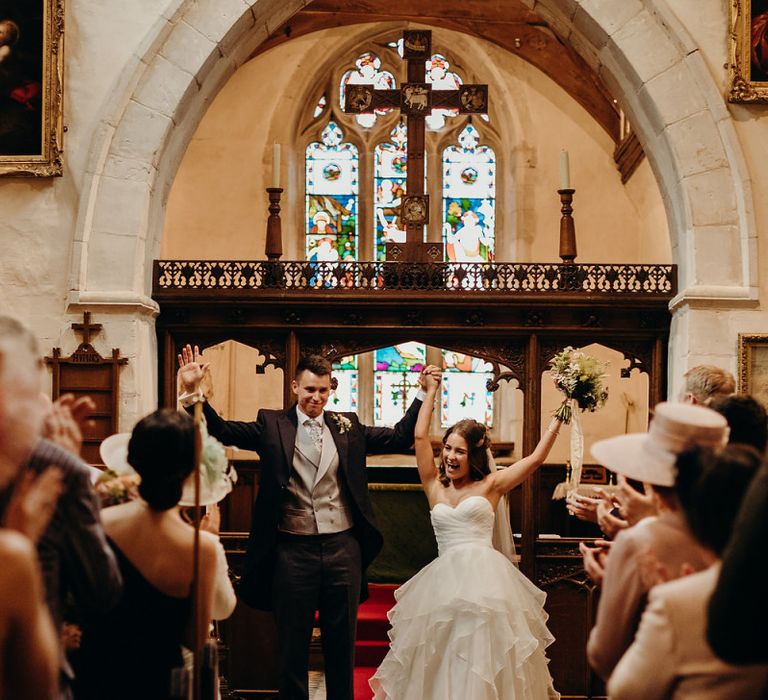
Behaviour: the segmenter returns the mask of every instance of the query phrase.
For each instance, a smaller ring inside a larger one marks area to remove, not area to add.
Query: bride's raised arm
[[[416,462],[421,483],[426,489],[432,485],[437,477],[437,472],[435,464],[429,432],[436,394],[439,387],[439,372],[436,367],[429,366],[425,369],[420,378],[420,383],[426,394],[418,414],[414,432]]]
[[[559,418],[553,418],[533,452],[506,468],[491,474],[488,478],[492,479],[492,488],[501,494],[505,494],[521,483],[541,465],[547,457],[557,437],[562,423]]]

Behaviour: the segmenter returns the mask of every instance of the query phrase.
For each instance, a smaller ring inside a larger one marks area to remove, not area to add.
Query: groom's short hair
[[[325,357],[318,355],[308,355],[301,357],[296,367],[294,378],[297,379],[304,371],[308,371],[318,376],[327,376],[332,374],[332,365]]]

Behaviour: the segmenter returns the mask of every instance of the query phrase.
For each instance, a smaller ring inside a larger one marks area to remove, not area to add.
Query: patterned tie
[[[303,424],[308,428],[310,436],[314,444],[318,451],[322,452],[322,444],[323,430],[319,421],[309,418]]]

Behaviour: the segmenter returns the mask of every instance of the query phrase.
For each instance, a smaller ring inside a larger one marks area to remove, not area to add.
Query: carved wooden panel
[[[82,324],[71,324],[75,331],[83,333],[83,341],[69,357],[63,357],[60,348],[53,348],[51,357],[45,357],[45,361],[52,369],[52,398],[55,400],[64,394],[72,394],[77,398],[88,395],[94,402],[96,407],[90,416],[90,421],[83,427],[83,440],[82,455],[84,460],[92,464],[100,464],[101,460],[98,450],[101,440],[119,431],[119,368],[129,362],[127,358],[120,357],[120,349],[113,349],[110,357],[102,357],[90,343],[91,334],[100,331],[103,325],[90,323],[90,312],[84,312],[84,320]]]

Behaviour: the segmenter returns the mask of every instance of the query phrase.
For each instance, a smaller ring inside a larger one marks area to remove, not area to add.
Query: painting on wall
[[[750,394],[768,410],[768,334],[739,334],[738,338],[739,350],[739,384],[738,389],[739,393]]]
[[[62,174],[62,96],[64,0],[0,0],[0,176],[57,176]]]
[[[730,37],[731,49],[730,71],[731,83],[728,99],[732,102],[749,103],[768,103],[768,0],[732,0],[731,5]]]

